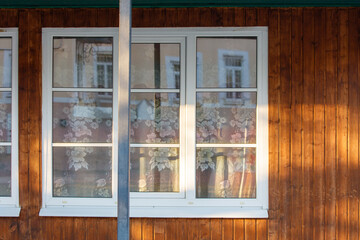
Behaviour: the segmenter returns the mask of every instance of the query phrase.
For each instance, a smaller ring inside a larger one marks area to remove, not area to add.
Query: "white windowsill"
[[[19,207],[1,207],[0,205],[0,217],[19,217],[21,208]]]
[[[268,218],[268,210],[260,208],[251,208],[229,207],[130,207],[130,217],[140,217],[163,218]],[[47,207],[41,209],[39,215],[42,216],[75,217],[117,217],[117,207],[91,207],[69,206],[63,207]]]

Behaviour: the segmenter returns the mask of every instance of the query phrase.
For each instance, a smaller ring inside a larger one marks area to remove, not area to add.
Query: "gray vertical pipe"
[[[129,111],[130,89],[130,64],[131,42],[131,0],[119,0],[120,15],[119,18],[119,63],[118,90],[118,168],[118,197],[117,240],[129,240]]]

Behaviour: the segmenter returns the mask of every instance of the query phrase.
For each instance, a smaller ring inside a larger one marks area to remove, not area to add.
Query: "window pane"
[[[197,38],[197,54],[202,56],[202,66],[198,64],[197,65],[198,76],[203,76],[197,79],[197,88],[213,88],[256,87],[256,72],[257,68],[256,63],[257,39],[253,38]],[[236,82],[240,80],[242,82]]]
[[[112,95],[94,92],[53,92],[53,142],[61,143],[62,142],[112,142]]]
[[[179,99],[176,93],[131,93],[131,99],[130,108],[131,114],[130,137],[131,143],[179,143]]]
[[[12,71],[12,42],[11,38],[0,38],[0,87],[4,87],[7,88],[11,87]]]
[[[112,88],[112,78],[106,78],[104,71],[98,71],[99,67],[105,70],[105,66],[112,66],[113,62],[113,38],[86,38],[82,37],[78,38],[68,38],[56,37],[53,41],[53,87],[63,87],[67,88],[78,87]]]
[[[53,147],[53,197],[81,197],[108,198],[112,197],[111,183],[112,179],[111,169],[112,169],[112,147]]]
[[[158,43],[150,44],[132,44],[131,55],[131,88],[137,88],[144,89],[149,88],[154,89],[170,89],[179,88],[180,85],[178,76],[180,75],[180,44],[162,44]]]
[[[196,137],[197,143],[226,143],[231,144],[256,143],[256,93],[252,92],[204,92],[200,93],[197,93],[196,118]]]
[[[1,146],[0,149],[0,197],[10,197],[11,195],[11,147],[7,147]]]
[[[197,148],[196,156],[196,192],[197,198],[256,198],[256,148]]]
[[[130,191],[135,192],[179,192],[179,148],[131,148],[130,167]]]
[[[0,92],[0,141],[3,142],[10,142],[11,140],[11,92]]]

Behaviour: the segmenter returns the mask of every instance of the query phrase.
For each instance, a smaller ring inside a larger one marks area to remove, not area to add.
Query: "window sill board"
[[[17,207],[1,207],[0,205],[0,217],[19,217],[21,208]]]
[[[130,217],[164,218],[268,218],[268,210],[260,208],[222,207],[130,207]],[[39,215],[42,216],[75,217],[117,217],[117,207],[90,207],[60,206],[58,207],[47,207],[41,209]]]

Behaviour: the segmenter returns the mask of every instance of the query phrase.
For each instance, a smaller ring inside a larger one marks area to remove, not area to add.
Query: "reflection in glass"
[[[112,142],[112,95],[103,95],[102,93],[92,92],[53,92],[53,142],[57,143],[66,142]]]
[[[108,198],[112,197],[111,183],[112,179],[111,169],[112,163],[112,151],[111,147],[53,147],[53,197],[78,197],[101,198]]]
[[[154,89],[180,89],[180,44],[157,43],[145,44],[136,43],[132,44],[131,57],[131,88],[135,89],[137,88],[143,89],[147,88]]]
[[[6,88],[10,88],[11,87],[12,69],[12,42],[11,38],[0,38],[0,87]]]
[[[179,192],[179,148],[130,148],[130,192]]]
[[[256,143],[256,92],[230,92],[235,98],[228,99],[228,92],[202,92],[197,94],[196,115],[196,137],[197,143],[224,143],[231,144]]]
[[[105,88],[112,88],[113,84],[113,39],[109,37],[87,38],[82,37],[74,38],[55,37],[53,43],[53,87],[59,87],[70,88],[74,87]]]
[[[131,93],[130,112],[131,116],[130,131],[130,139],[131,143],[179,143],[179,100],[177,97],[176,93]]]
[[[202,65],[197,64],[197,76],[202,76],[202,78],[197,77],[197,88],[251,88],[256,87],[256,69],[257,71],[256,56],[257,40],[254,38],[197,38],[197,55],[202,54]]]
[[[256,198],[256,148],[197,148],[196,155],[196,194],[197,198]]]
[[[0,146],[0,197],[10,197],[11,195],[11,147]]]
[[[0,142],[11,142],[11,92],[0,92]]]

